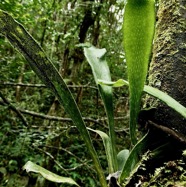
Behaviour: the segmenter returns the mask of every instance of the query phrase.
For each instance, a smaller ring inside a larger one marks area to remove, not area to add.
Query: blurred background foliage
[[[60,175],[72,177],[80,186],[89,187],[99,186],[96,174],[91,161],[87,153],[86,148],[78,132],[54,96],[45,87],[19,53],[15,51],[4,37],[0,36],[0,116],[0,186],[51,187],[64,185],[51,183],[36,175],[32,174],[29,175],[22,171],[22,166],[29,160],[33,161],[54,172]],[[98,129],[108,132],[105,116],[104,109],[95,84],[93,78],[91,70],[85,59],[81,48],[76,47],[77,44],[88,42],[100,48],[107,48],[107,53],[106,57],[111,71],[113,81],[122,78],[126,78],[126,68],[122,44],[122,23],[124,0],[74,0],[70,1],[66,0],[2,0],[0,3],[0,9],[8,12],[28,30],[31,34],[44,49],[68,84],[86,121],[86,125],[94,129]],[[118,151],[129,146],[128,133],[128,89],[114,89],[115,117]],[[107,175],[107,167],[101,139],[97,134],[90,133],[100,158],[106,175]]]

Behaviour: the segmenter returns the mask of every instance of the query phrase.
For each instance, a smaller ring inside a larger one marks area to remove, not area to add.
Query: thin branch
[[[7,107],[9,108],[15,112],[16,114],[17,112],[17,114],[20,118],[22,121],[24,125],[28,127],[29,125],[26,119],[20,111],[19,109],[18,109],[12,104],[8,101],[9,100],[5,98],[1,92],[0,91],[0,96],[2,99],[5,106],[9,106]]]
[[[157,124],[149,120],[149,122],[148,120],[149,124],[159,129],[168,134],[180,142],[186,144],[186,137],[182,135],[182,134],[171,129],[165,126]]]
[[[48,156],[55,162],[57,166],[67,173],[67,169],[66,169],[60,164],[58,162],[54,157],[53,155],[52,155],[48,152],[44,150],[37,147],[35,147],[36,149],[42,152]]]
[[[28,84],[23,83],[19,83],[7,82],[0,82],[0,86],[8,86],[6,87],[11,86],[16,86],[29,87],[44,88],[48,88],[43,84],[32,84],[26,83]],[[91,86],[88,84],[86,85],[66,85],[70,88],[89,88],[96,89],[97,91],[97,87],[93,86]]]
[[[52,155],[48,152],[35,146],[34,147],[48,156],[57,164],[59,168],[60,168],[66,172],[73,171],[78,168],[84,166],[85,166],[89,169],[90,169],[95,172],[93,168],[91,168],[87,163],[92,161],[90,160],[91,161],[81,162],[83,161],[71,152],[66,149],[62,148],[63,147],[59,147],[47,146],[43,145],[43,147],[51,148],[65,151],[66,152],[77,159],[81,164],[80,164],[77,166],[72,168],[66,169],[68,168],[65,168],[60,164],[59,163],[53,156],[54,155]]]
[[[70,118],[64,118],[56,116],[52,116],[43,114],[36,112],[22,109],[18,108],[17,108],[10,103],[2,94],[3,93],[0,93],[0,97],[1,97],[3,101],[0,101],[0,105],[7,106],[11,109],[17,113],[24,123],[24,124],[28,126],[28,124],[25,118],[22,114],[26,114],[32,116],[47,120],[56,121],[61,121],[72,122],[72,119]],[[94,123],[99,124],[104,123],[102,122],[107,121],[107,118],[94,119],[89,117],[83,117],[84,122],[85,121]],[[119,121],[120,120],[124,120],[128,118],[128,116],[123,116],[125,117],[115,117],[114,119]],[[128,133],[128,130],[126,129],[115,129],[116,132],[124,132]],[[108,128],[107,125],[106,128]]]
[[[45,88],[47,87],[43,84],[33,84],[25,83],[27,84],[23,83],[19,83],[7,82],[0,82],[0,85],[6,87],[11,86],[15,86],[15,87],[19,86],[24,87],[34,87],[41,88]]]
[[[73,120],[70,118],[65,118],[54,116],[47,115],[39,113],[32,111],[20,109],[16,109],[19,110],[21,113],[30,115],[36,117],[43,119],[55,121],[67,121],[71,122]],[[82,118],[86,121],[100,124],[102,122],[107,120],[107,118],[95,119],[87,117],[84,117]],[[127,118],[125,117],[116,117],[113,119],[118,120],[123,120]]]
[[[73,120],[70,118],[65,118],[54,116],[47,115],[31,111],[28,110],[18,109],[20,112],[26,114],[36,117],[43,119],[45,119],[55,121],[67,121],[71,122]],[[95,123],[101,123],[99,122],[104,120],[99,119],[101,120],[97,119],[98,120],[94,119],[85,117],[82,118],[86,121],[87,121]]]

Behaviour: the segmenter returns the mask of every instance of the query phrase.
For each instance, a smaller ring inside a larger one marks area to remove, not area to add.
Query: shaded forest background
[[[90,159],[87,154],[86,148],[77,130],[60,105],[55,97],[44,86],[19,53],[15,51],[4,37],[0,37],[0,59],[1,63],[0,70],[0,161],[0,186],[29,186],[40,186],[61,186],[56,184],[43,181],[35,175],[31,174],[30,178],[22,170],[22,166],[29,160],[30,160],[60,175],[72,177],[79,184],[86,187],[94,186],[98,186],[96,175]],[[126,78],[126,67],[122,45],[122,24],[124,1],[116,0],[107,1],[103,0],[90,1],[82,0],[75,0],[70,2],[66,0],[35,0],[31,1],[25,0],[6,0],[0,3],[0,8],[8,12],[25,27],[44,49],[61,74],[65,79],[76,100],[86,122],[87,126],[108,132],[103,106],[94,81],[91,70],[83,55],[82,49],[76,46],[78,44],[88,42],[98,47],[107,49],[107,57],[113,80],[121,78]],[[128,132],[128,89],[114,89],[114,100],[118,151],[129,147]],[[102,165],[106,172],[107,167],[104,154],[102,154],[103,147],[100,139],[97,135],[90,133],[100,157]],[[122,137],[126,137],[124,143]]]

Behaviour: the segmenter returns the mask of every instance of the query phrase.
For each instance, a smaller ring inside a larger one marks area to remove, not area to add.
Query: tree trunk
[[[157,20],[155,38],[153,50],[152,62],[151,62],[148,80],[150,85],[157,88],[166,93],[175,99],[179,102],[184,106],[186,106],[186,44],[185,46],[186,40],[186,0],[159,0],[159,7],[157,15]],[[186,134],[186,120],[180,115],[169,107],[164,104],[158,100],[149,96],[146,100],[146,107],[150,106],[157,108],[151,117],[152,121],[159,125],[161,125],[171,131],[173,135],[180,135],[184,137]]]

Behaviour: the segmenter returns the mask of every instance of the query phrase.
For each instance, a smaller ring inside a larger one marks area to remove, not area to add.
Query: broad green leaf
[[[130,102],[130,135],[132,144],[135,145],[136,143],[136,130],[137,118],[140,108],[141,97],[147,75],[149,60],[151,54],[152,44],[154,34],[155,20],[155,4],[154,0],[128,0],[125,6],[124,14],[123,27],[123,41],[126,61],[128,74],[129,85],[130,99],[129,104]]]
[[[96,152],[94,148],[87,129],[82,118],[81,114],[73,97],[65,82],[62,78],[53,64],[48,58],[43,50],[33,38],[25,29],[21,24],[16,21],[8,14],[0,9],[0,34],[4,35],[17,50],[23,55],[37,75],[55,95],[63,106],[65,110],[69,115],[74,123],[77,127],[80,133],[84,140],[89,152],[91,156],[99,178],[102,187],[106,187],[107,185],[104,174],[102,169]]]
[[[113,103],[112,88],[106,85],[97,85],[101,96],[104,103],[105,108],[108,119],[109,131],[109,136],[111,140],[111,147],[112,163],[109,168],[109,173],[113,173],[117,171],[116,149],[115,140],[114,121]],[[98,80],[101,79],[107,81],[111,81],[111,78],[109,68],[105,59],[105,57],[106,49],[100,49],[93,47],[95,46],[86,47],[87,45],[84,48],[84,53],[86,58],[90,65],[91,66],[95,81],[98,84]]]
[[[50,181],[58,183],[65,183],[72,184],[78,186],[79,186],[73,179],[65,177],[60,176],[51,172],[40,166],[30,161],[29,161],[23,166],[23,170],[26,170],[28,172],[33,172],[41,174],[44,178]]]
[[[145,134],[143,138],[134,146],[129,155],[126,161],[120,176],[120,182],[121,182],[130,175],[130,174],[135,167],[136,165],[139,161],[139,156],[142,152],[142,150],[146,147],[146,143],[149,137],[148,138],[148,134],[149,133]]]
[[[186,118],[186,108],[173,98],[167,94],[156,88],[146,85],[144,87],[144,92],[145,92],[159,99],[165,103],[170,107],[176,111],[184,117]],[[114,87],[119,87],[125,85],[127,85],[128,87],[129,83],[127,81],[120,79],[119,80],[115,82],[100,80],[98,80],[99,85],[100,84],[102,84]]]
[[[96,84],[98,79],[102,79],[108,81],[112,80],[111,79],[110,75],[110,71],[106,61],[105,58],[106,50],[105,48],[101,49],[99,49],[93,46],[88,47],[87,43],[86,45],[85,43],[84,52],[85,56],[91,67],[93,72],[94,78],[96,82]],[[108,92],[112,92],[110,88],[108,87],[104,87],[108,89],[107,93]]]
[[[125,150],[120,151],[117,156],[118,167],[118,171],[122,171],[127,159],[128,159],[129,154],[129,150],[127,149],[123,149]]]
[[[105,133],[102,131],[98,130],[94,130],[90,128],[86,128],[89,130],[96,133],[102,138],[106,154],[108,165],[109,168],[113,167],[112,166],[112,152],[111,147],[112,149],[110,137]]]

